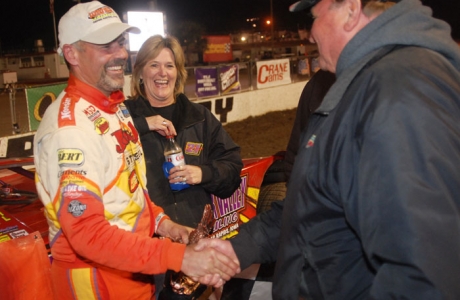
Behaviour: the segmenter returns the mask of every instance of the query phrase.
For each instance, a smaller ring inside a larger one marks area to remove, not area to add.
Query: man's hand
[[[239,261],[230,242],[228,240],[214,239],[201,239],[195,245],[195,249],[196,251],[200,251],[206,248],[212,248],[224,254],[234,261],[236,263],[239,265]]]
[[[206,285],[210,285],[219,288],[236,274],[240,272],[239,262],[229,242],[217,239],[202,239],[196,244],[187,246],[182,263],[181,271],[194,280]]]
[[[188,244],[189,240],[189,235],[192,230],[193,232],[193,228],[180,225],[168,219],[166,219],[161,222],[157,230],[157,234],[161,236],[171,238],[173,241],[181,243]]]

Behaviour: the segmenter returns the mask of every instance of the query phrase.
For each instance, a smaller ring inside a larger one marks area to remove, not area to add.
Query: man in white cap
[[[414,299],[421,300],[460,299],[460,49],[451,36],[448,24],[431,16],[432,11],[418,0],[303,0],[291,6],[291,10],[311,8],[313,19],[310,41],[318,45],[320,68],[336,73],[336,79],[303,133],[284,202],[276,203],[271,210],[243,225],[238,235],[229,241],[243,268],[254,262],[277,261],[273,283],[273,299]],[[202,246],[215,243],[211,240],[201,242]]]
[[[124,32],[140,32],[137,28],[122,23],[113,9],[97,1],[74,5],[59,21],[60,50],[70,69],[68,85],[55,102],[48,107],[35,137],[34,150],[37,189],[48,219],[51,251],[53,259],[52,268],[52,278],[56,299],[150,299],[153,294],[152,274],[164,273],[167,269],[182,271],[195,280],[218,287],[238,271],[238,263],[213,250],[197,252],[190,246],[172,242],[176,240],[187,242],[190,229],[174,223],[149,199],[146,189],[144,156],[139,137],[128,111],[123,105],[124,95],[120,90],[124,82],[123,70],[128,56],[125,46]],[[154,233],[170,239],[151,238]]]

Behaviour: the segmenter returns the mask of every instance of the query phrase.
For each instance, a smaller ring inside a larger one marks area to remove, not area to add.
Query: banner
[[[214,238],[229,238],[237,234],[237,230],[244,220],[246,221],[255,216],[255,208],[251,204],[246,202],[246,196],[248,189],[248,176],[245,175],[241,177],[240,187],[235,191],[233,195],[227,198],[223,199],[212,194],[214,219],[215,221],[213,231],[211,237]]]
[[[207,40],[207,48],[203,54],[203,62],[228,62],[233,60],[233,56],[231,42],[231,36],[204,36]]]
[[[238,64],[234,64],[232,65],[224,66],[219,69],[220,87],[221,94],[226,94],[239,91],[241,90],[241,85],[239,81],[239,66]]]
[[[218,88],[218,84],[217,69],[215,68],[196,68],[195,71],[196,87],[195,85],[196,91],[196,95],[199,97],[204,97],[215,96],[219,94]]]
[[[58,96],[61,92],[67,85],[67,83],[62,83],[60,84],[52,85],[36,87],[26,89],[25,91],[27,103],[29,126],[29,131],[33,131],[37,130],[40,123],[47,107],[53,102],[55,101]]]
[[[310,66],[309,61],[306,57],[305,59],[299,60],[298,63],[298,74],[303,75],[310,75]]]
[[[260,89],[276,86],[287,84],[291,84],[290,70],[290,66],[289,59],[277,59],[279,60],[259,61],[256,63],[257,69],[257,88]]]
[[[313,58],[312,57],[311,64],[311,70],[313,74],[315,73],[320,69],[319,62],[317,57]]]

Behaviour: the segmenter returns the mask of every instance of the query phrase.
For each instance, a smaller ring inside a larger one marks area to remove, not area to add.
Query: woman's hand
[[[202,180],[202,171],[200,167],[192,165],[186,165],[182,166],[177,166],[172,168],[169,172],[169,176],[168,178],[170,183],[184,182],[190,185],[200,184]]]
[[[177,134],[174,126],[171,121],[168,120],[164,118],[160,115],[156,115],[154,116],[146,117],[146,120],[151,131],[155,131],[162,135],[163,136],[167,136],[171,135],[176,136]]]

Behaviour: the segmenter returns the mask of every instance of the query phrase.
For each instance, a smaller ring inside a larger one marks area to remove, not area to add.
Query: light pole
[[[55,43],[55,50],[59,49],[58,48],[57,34],[56,25],[55,16],[54,9],[52,14],[53,18],[54,31]]]
[[[274,27],[273,10],[273,0],[270,0],[270,10],[271,26],[271,43],[272,53],[274,53]]]
[[[55,17],[54,6],[54,0],[50,0],[50,11],[52,15],[53,21],[54,30],[55,46],[55,50],[59,49],[58,48],[57,36],[56,25]]]

